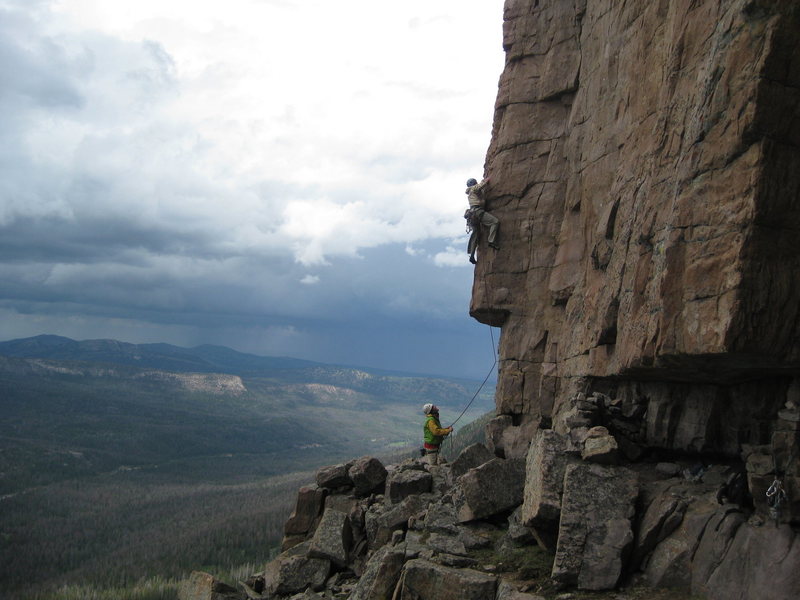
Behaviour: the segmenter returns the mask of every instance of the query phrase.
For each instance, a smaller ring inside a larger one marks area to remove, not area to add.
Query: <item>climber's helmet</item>
[[[476,179],[472,178],[469,178],[466,183],[467,187],[471,187],[477,184],[478,183]]]

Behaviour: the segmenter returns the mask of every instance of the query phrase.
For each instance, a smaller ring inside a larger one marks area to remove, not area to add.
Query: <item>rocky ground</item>
[[[626,571],[647,564],[658,536],[681,523],[691,503],[687,497],[705,498],[706,507],[723,479],[724,466],[698,473],[677,464],[622,475],[619,467],[584,462],[571,465],[583,483],[595,489],[575,493],[563,506],[562,537],[557,543],[554,531],[523,524],[525,512],[532,510],[533,498],[525,496],[526,462],[535,468],[535,459],[499,459],[481,443],[466,448],[451,465],[429,466],[414,458],[387,468],[371,456],[318,470],[315,483],[300,489],[295,511],[286,523],[283,553],[235,589],[198,572],[181,585],[180,600],[323,600],[418,600],[425,599],[450,600],[582,600],[591,598],[624,600],[696,598],[682,585],[675,590],[646,588],[642,572],[633,577]],[[587,498],[609,501],[632,514],[641,481],[652,478],[642,499],[648,508],[638,527],[636,542],[614,544],[614,514],[584,507]],[[572,552],[569,540],[573,534],[587,538],[602,530],[603,542]],[[596,478],[613,473],[616,484],[606,491]],[[622,498],[617,491],[628,487],[636,480],[635,489]],[[532,454],[547,455],[541,443],[532,446]],[[626,587],[603,591],[598,582],[610,589],[625,581]]]

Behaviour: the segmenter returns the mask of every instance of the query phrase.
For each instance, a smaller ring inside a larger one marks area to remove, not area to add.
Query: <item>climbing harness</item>
[[[466,233],[471,233],[473,230],[478,231],[480,226],[480,213],[481,209],[478,207],[470,207],[465,211],[464,216],[466,223]]]
[[[769,507],[769,512],[775,523],[777,528],[780,522],[781,510],[783,505],[787,499],[787,495],[783,487],[782,481],[776,477],[766,493],[767,503]]]

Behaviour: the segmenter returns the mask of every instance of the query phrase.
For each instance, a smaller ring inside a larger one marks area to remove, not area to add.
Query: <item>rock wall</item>
[[[800,6],[792,0],[661,0],[650,2],[563,0],[506,0],[504,20],[505,69],[501,77],[491,142],[485,165],[487,208],[501,221],[499,252],[480,244],[469,313],[479,321],[502,328],[496,404],[499,416],[487,427],[487,441],[498,457],[527,457],[526,523],[550,529],[553,536],[568,532],[557,511],[564,489],[564,456],[654,468],[660,459],[697,473],[696,484],[713,463],[727,468],[726,477],[744,469],[755,512],[744,506],[745,522],[722,532],[716,544],[727,549],[736,530],[739,539],[765,537],[756,527],[769,520],[786,527],[791,541],[800,525],[800,292],[800,246],[794,243],[800,224]],[[772,568],[758,559],[744,566],[723,552],[700,582],[685,575],[703,534],[696,528],[683,540],[638,549],[649,557],[624,568],[642,571],[653,585],[676,583],[652,564],[658,563],[696,593],[705,593],[710,572],[743,569],[756,580]],[[766,494],[777,480],[787,492],[777,511]],[[641,498],[653,494],[646,475],[640,482],[639,517],[648,508]],[[712,489],[686,491],[689,505]],[[666,548],[684,548],[679,560]],[[553,432],[550,438],[537,437],[538,429]]]
[[[469,313],[479,321],[502,327],[496,421],[489,435],[498,454],[520,455],[537,427],[549,428],[573,409],[575,394],[599,392],[611,399],[617,414],[603,417],[629,460],[657,450],[739,458],[752,446],[773,457],[794,499],[800,494],[797,466],[797,407],[800,403],[800,294],[800,247],[793,241],[800,226],[800,10],[793,0],[661,0],[654,2],[562,0],[507,0],[503,38],[507,56],[497,98],[492,138],[486,161],[488,209],[501,220],[500,251],[480,246]],[[796,502],[791,520],[800,523]]]

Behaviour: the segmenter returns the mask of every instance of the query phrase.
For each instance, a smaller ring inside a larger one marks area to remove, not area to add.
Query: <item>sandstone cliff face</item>
[[[481,322],[502,327],[496,420],[488,427],[487,440],[498,456],[528,458],[527,498],[541,473],[530,473],[532,463],[542,463],[531,444],[540,429],[552,430],[569,450],[586,458],[589,439],[607,461],[640,465],[659,455],[664,461],[689,457],[705,468],[712,462],[745,468],[757,518],[770,519],[766,490],[778,478],[788,493],[777,520],[793,531],[800,525],[800,287],[800,248],[795,241],[800,222],[800,6],[792,0],[659,0],[652,2],[619,2],[612,0],[506,0],[504,19],[505,70],[501,76],[491,143],[486,157],[487,207],[501,221],[499,252],[480,245],[469,314]],[[607,428],[608,439],[587,434],[598,425]],[[527,523],[543,522],[534,511]]]
[[[573,0],[510,0],[506,3],[504,39],[508,59],[501,81],[486,169],[492,180],[488,195],[489,208],[501,221],[502,251],[484,249],[474,280],[471,314],[480,321],[502,326],[500,381],[497,390],[498,412],[516,417],[551,419],[570,394],[591,389],[609,391],[630,401],[663,404],[662,433],[648,430],[646,444],[686,450],[718,450],[735,456],[743,443],[769,444],[776,413],[797,394],[796,376],[800,371],[800,328],[797,277],[800,253],[794,239],[800,223],[800,52],[796,38],[800,22],[796,3],[788,1],[677,0],[641,3]],[[690,411],[695,430],[676,436]]]

